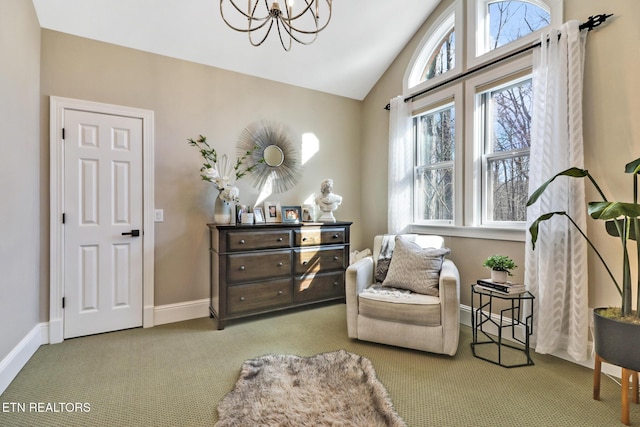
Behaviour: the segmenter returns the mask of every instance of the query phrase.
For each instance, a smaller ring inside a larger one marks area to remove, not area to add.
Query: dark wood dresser
[[[218,329],[224,329],[227,320],[240,318],[263,313],[330,300],[345,299],[345,270],[348,266],[351,222],[331,223],[303,223],[299,224],[277,223],[250,225],[229,225],[209,224],[210,236],[210,315],[218,320]]]

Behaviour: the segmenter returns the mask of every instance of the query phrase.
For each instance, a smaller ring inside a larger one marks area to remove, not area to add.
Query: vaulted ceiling
[[[333,19],[313,44],[307,46],[295,44],[290,52],[285,52],[273,34],[262,46],[254,47],[250,45],[246,34],[231,30],[220,18],[220,2],[214,0],[33,0],[41,27],[78,36],[207,65],[355,99],[362,100],[441,0],[333,0]],[[236,0],[240,5],[244,0]]]

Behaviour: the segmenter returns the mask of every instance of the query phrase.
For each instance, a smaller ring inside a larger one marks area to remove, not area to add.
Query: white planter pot
[[[494,282],[499,283],[503,283],[507,282],[507,279],[508,275],[506,271],[491,270],[491,280]]]

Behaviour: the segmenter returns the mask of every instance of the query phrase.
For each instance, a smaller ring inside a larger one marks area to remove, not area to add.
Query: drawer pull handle
[[[333,237],[335,239],[339,238],[339,235],[338,234],[334,234]]]
[[[280,289],[278,292],[278,295],[282,295],[283,293],[282,289],[281,291]]]
[[[305,237],[301,240],[303,241],[307,241],[307,237]]]
[[[308,260],[306,260],[302,262],[303,265],[307,265],[308,264]]]
[[[280,236],[277,240],[278,242],[282,242],[283,240],[282,236],[281,238]]]
[[[242,265],[238,268],[242,271],[244,271],[246,267],[243,265]]]
[[[279,266],[277,267],[282,267],[283,266],[283,262],[279,262],[277,265]]]
[[[338,286],[338,282],[337,281],[333,283],[333,286],[336,287]]]
[[[245,301],[245,297],[240,297],[240,301]]]
[[[241,244],[245,244],[245,240],[243,239],[242,239],[238,242]]]
[[[338,261],[339,259],[339,257],[338,256],[334,256],[333,260],[334,258],[334,261]]]

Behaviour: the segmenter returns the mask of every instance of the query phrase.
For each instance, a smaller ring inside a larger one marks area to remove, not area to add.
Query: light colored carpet
[[[458,353],[454,358],[353,340],[347,338],[345,304],[337,303],[230,322],[223,331],[216,330],[215,320],[204,318],[145,329],[136,329],[68,340],[59,344],[42,346],[0,397],[0,405],[13,402],[85,402],[90,404],[90,412],[70,413],[0,412],[0,427],[91,426],[144,426],[165,427],[212,426],[218,419],[216,407],[233,388],[243,361],[267,354],[291,354],[306,356],[343,349],[368,358],[374,367],[379,380],[386,388],[398,414],[409,426],[546,427],[607,427],[620,425],[620,387],[603,375],[600,401],[591,400],[593,371],[551,356],[533,354],[534,366],[506,369],[473,357],[470,350],[471,330],[462,326]],[[640,405],[631,404],[631,425],[640,426]]]
[[[267,355],[246,361],[242,366],[239,379],[233,389],[218,406],[219,420],[215,427],[251,426],[256,427],[300,427],[331,426],[376,427],[407,427],[394,410],[386,390],[377,378],[371,362],[367,358],[342,350],[302,358],[294,355]]]

